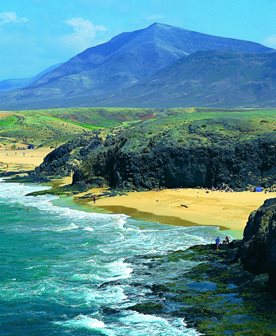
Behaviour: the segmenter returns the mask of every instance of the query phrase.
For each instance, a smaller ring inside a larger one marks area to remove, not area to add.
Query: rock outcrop
[[[255,274],[265,273],[269,273],[269,283],[271,289],[276,298],[276,198],[268,199],[258,210],[251,213],[244,232],[244,237],[242,241],[242,244],[239,250],[238,255],[245,269]]]
[[[269,188],[273,184],[276,171],[275,137],[267,125],[260,124],[256,126],[254,123],[236,119],[196,120],[188,122],[184,114],[155,120],[142,122],[134,126],[109,133],[106,137],[102,137],[98,131],[63,145],[47,156],[43,164],[36,170],[35,174],[50,176],[65,175],[72,171],[74,172],[73,181],[75,185],[82,184],[89,186],[108,186],[121,189],[136,190],[159,188],[198,187],[220,187],[226,184],[236,190],[243,189],[258,185]]]
[[[213,244],[194,246],[186,250],[181,250],[162,255],[156,255],[138,256],[127,259],[133,270],[133,274],[139,274],[140,282],[131,282],[131,278],[126,280],[128,286],[133,286],[131,293],[137,293],[137,287],[141,288],[140,292],[146,289],[146,294],[138,298],[136,305],[127,308],[145,314],[151,314],[169,318],[173,317],[184,318],[188,327],[194,328],[203,335],[229,335],[275,336],[276,302],[267,290],[267,275],[255,275],[244,270],[241,264],[233,261],[241,242],[234,241],[227,245],[221,245],[217,252]],[[124,281],[119,283],[124,286]]]

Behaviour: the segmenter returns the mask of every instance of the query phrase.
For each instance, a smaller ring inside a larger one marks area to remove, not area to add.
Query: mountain
[[[172,65],[155,74],[150,80],[137,85],[114,96],[106,97],[105,101],[107,105],[121,106],[122,103],[124,106],[151,107],[168,107],[191,106],[220,107],[269,107],[276,106],[276,52],[261,54],[248,54],[230,53],[214,51],[199,51],[187,57],[182,58]]]
[[[115,37],[106,43],[86,50],[43,76],[26,88],[6,94],[0,96],[0,108],[33,108],[69,106],[105,105],[105,97],[112,94],[116,97],[116,92],[130,87],[138,83],[146,81],[159,71],[173,64],[180,59],[199,51],[215,50],[227,52],[265,53],[272,50],[257,43],[208,35],[166,25],[156,23],[146,28],[128,33],[123,33]]]
[[[57,68],[60,64],[56,64],[56,65],[51,66],[41,72],[35,76],[33,77],[24,78],[8,79],[0,81],[0,92],[2,92],[14,90],[26,87],[30,85],[34,82],[38,80],[44,75],[49,72]]]

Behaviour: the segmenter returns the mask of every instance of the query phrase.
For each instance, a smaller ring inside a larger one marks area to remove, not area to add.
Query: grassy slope
[[[49,146],[55,146],[65,142],[81,134],[86,131],[90,131],[99,128],[106,128],[115,127],[121,125],[125,126],[133,122],[139,121],[147,116],[149,112],[143,109],[118,109],[76,108],[69,108],[67,109],[55,109],[37,110],[6,112],[0,112],[0,144],[21,143],[33,143],[36,145]],[[155,110],[150,110],[151,114]]]
[[[21,143],[34,143],[35,145],[50,146],[55,146],[65,142],[72,138],[81,134],[86,131],[90,131],[99,128],[109,128],[119,126],[126,126],[134,122],[147,119],[161,119],[154,124],[153,134],[160,127],[162,128],[163,122],[161,117],[169,115],[169,119],[164,120],[165,123],[177,124],[184,121],[188,123],[196,120],[234,118],[244,122],[249,121],[257,125],[260,130],[265,129],[275,130],[275,123],[273,126],[273,120],[275,121],[276,110],[269,109],[249,110],[220,110],[195,108],[162,110],[158,109],[137,109],[115,108],[68,108],[64,109],[53,109],[6,112],[0,112],[0,144]],[[214,132],[219,131],[214,128]]]
[[[191,144],[193,142],[207,143],[210,136],[215,142],[215,136],[220,140],[230,141],[245,140],[255,138],[265,133],[270,133],[276,130],[276,110],[250,110],[246,111],[224,110],[209,110],[199,109],[189,112],[178,109],[173,109],[167,117],[158,119],[141,124],[136,127],[134,132],[130,131],[129,136],[130,140],[124,145],[134,152],[139,152],[149,145],[152,138],[155,143],[159,138],[162,143],[165,139],[167,143],[171,143],[177,145]],[[141,141],[141,132],[143,135],[143,141]],[[186,127],[191,126],[191,131]]]

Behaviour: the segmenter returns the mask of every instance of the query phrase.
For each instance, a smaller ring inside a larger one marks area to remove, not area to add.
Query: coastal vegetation
[[[70,140],[79,136],[85,132],[89,132],[99,129],[107,129],[121,126],[126,127],[138,122],[151,119],[158,119],[165,116],[179,117],[186,120],[187,122],[196,120],[207,119],[219,119],[224,117],[231,118],[236,117],[242,120],[251,120],[254,124],[263,120],[262,128],[267,129],[266,122],[272,123],[276,110],[272,109],[240,109],[240,110],[200,108],[180,108],[168,109],[146,108],[82,108],[71,108],[49,109],[14,111],[0,111],[0,146],[8,146],[32,143],[38,146],[46,147],[48,146],[55,147]]]

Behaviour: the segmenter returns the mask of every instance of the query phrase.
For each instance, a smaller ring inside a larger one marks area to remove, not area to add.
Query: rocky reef
[[[204,335],[241,335],[270,336],[274,335],[276,319],[276,303],[267,289],[267,278],[266,274],[257,276],[245,271],[240,263],[233,263],[240,242],[234,242],[228,246],[224,246],[217,252],[212,245],[196,246],[184,251],[177,251],[164,256],[155,256],[129,260],[134,264],[142,279],[146,277],[148,285],[145,285],[149,291],[138,303],[130,308],[141,313],[163,316],[184,318],[189,327],[194,327]],[[162,270],[172,270],[173,266],[176,272],[166,281],[158,276]],[[188,265],[186,270],[184,265]]]
[[[274,277],[269,280],[269,276],[274,276],[276,270],[275,263],[275,231],[276,199],[272,199],[265,202],[263,206],[251,215],[245,230],[244,240],[240,241],[234,241],[227,245],[221,245],[217,252],[214,245],[195,246],[183,251],[176,251],[163,256],[156,255],[136,257],[129,260],[134,266],[134,270],[140,274],[141,284],[131,284],[134,286],[148,289],[147,294],[141,298],[137,304],[129,308],[145,314],[154,314],[170,318],[171,316],[184,318],[189,327],[194,327],[205,335],[240,335],[271,336],[275,335],[276,321],[276,300],[270,292],[274,293],[273,283]],[[167,276],[167,280],[164,280],[164,272]]]
[[[158,188],[197,187],[220,187],[226,184],[236,190],[243,189],[258,185],[269,188],[275,182],[274,177],[276,173],[276,140],[272,125],[268,123],[231,118],[200,120],[187,120],[184,114],[180,114],[142,122],[127,128],[114,129],[107,134],[97,131],[89,135],[85,135],[58,148],[48,155],[42,165],[35,170],[34,175],[39,177],[52,176],[62,176],[74,172],[73,181],[74,185],[84,186],[107,186],[120,189],[137,190]]]

